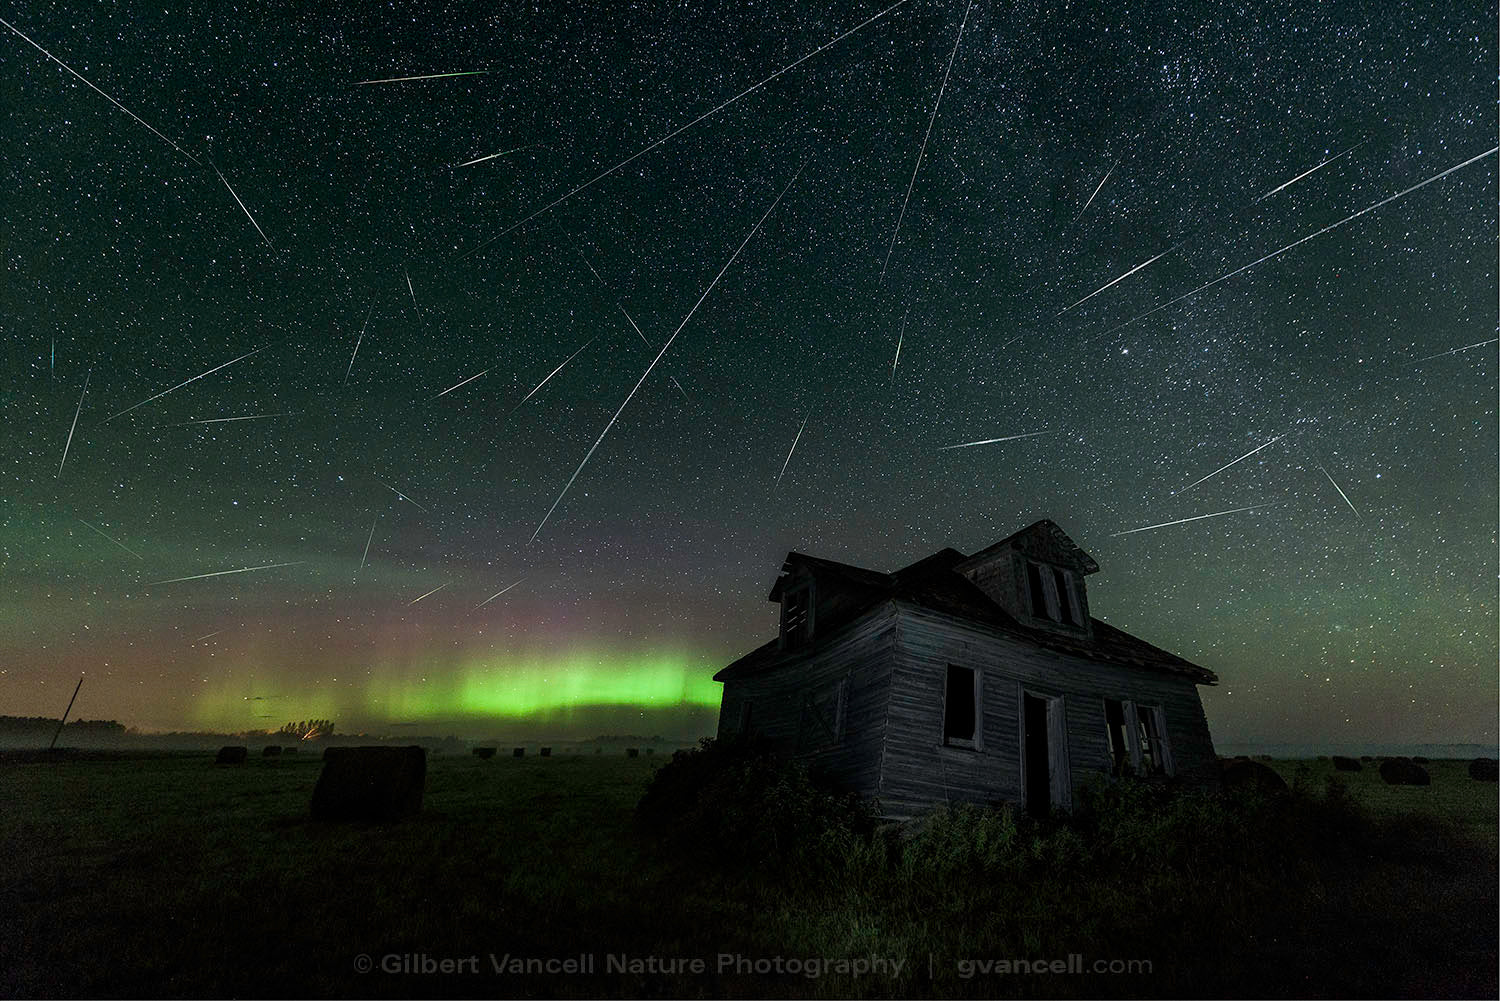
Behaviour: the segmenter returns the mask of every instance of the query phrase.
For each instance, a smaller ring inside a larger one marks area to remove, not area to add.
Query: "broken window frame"
[[[943,746],[975,750],[983,750],[983,688],[982,673],[977,669],[949,663],[944,673],[943,707],[941,736]],[[971,683],[971,702],[972,728],[968,737],[950,733],[955,672],[967,672]]]

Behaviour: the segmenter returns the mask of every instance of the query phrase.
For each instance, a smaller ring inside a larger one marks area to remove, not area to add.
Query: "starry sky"
[[[1094,614],[1219,673],[1203,700],[1218,741],[1495,741],[1497,681],[1496,9],[1475,3],[1328,4],[672,3],[547,5],[30,3],[8,8],[0,35],[0,345],[0,714],[56,715],[84,673],[76,714],[151,729],[255,730],[318,715],[350,731],[568,735],[709,733],[718,711],[714,671],[775,633],[775,608],[764,599],[788,549],[890,571],[948,545],[971,553],[1043,516],[1058,522],[1103,568],[1089,580]]]

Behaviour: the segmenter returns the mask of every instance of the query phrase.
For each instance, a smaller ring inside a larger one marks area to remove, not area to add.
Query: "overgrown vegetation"
[[[674,752],[672,760],[656,772],[638,806],[638,815],[647,829],[685,851],[706,853],[717,865],[796,873],[805,880],[837,869],[842,860],[858,853],[859,843],[875,829],[875,818],[868,805],[856,796],[835,793],[800,764],[773,758],[764,742],[749,740],[718,742],[705,737],[696,748]]]
[[[480,761],[469,756],[432,759],[423,814],[401,825],[311,824],[306,814],[318,762],[300,759],[215,770],[206,757],[129,761],[82,761],[0,767],[0,851],[0,995],[722,996],[1494,996],[1496,987],[1496,786],[1468,779],[1463,762],[1434,762],[1432,787],[1385,787],[1371,769],[1331,786],[1332,765],[1274,763],[1293,784],[1284,797],[1174,795],[1135,783],[1101,787],[1081,797],[1074,818],[1036,821],[1003,809],[956,807],[901,828],[881,827],[805,773],[750,749],[703,746],[669,763],[618,756]],[[718,971],[717,956],[882,958],[901,962],[898,972],[809,976]],[[358,955],[479,956],[476,975],[360,974],[353,966]],[[495,976],[488,957],[597,957],[595,974]],[[994,961],[1066,959],[1148,961],[1123,973],[999,973]],[[707,973],[608,973],[609,955],[703,958]]]

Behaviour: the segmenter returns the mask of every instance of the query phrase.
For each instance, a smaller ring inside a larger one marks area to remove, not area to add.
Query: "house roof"
[[[973,622],[1036,645],[1085,658],[1190,677],[1195,683],[1213,685],[1219,681],[1214,673],[1092,616],[1092,637],[1033,628],[1013,617],[958,570],[996,548],[990,547],[973,558],[949,547],[892,573],[883,573],[794,552],[789,553],[781,575],[771,593],[770,600],[779,601],[783,582],[801,569],[822,581],[835,580],[852,585],[859,599],[853,612],[843,617],[846,625],[884,603],[894,601]],[[714,680],[723,681],[753,675],[771,667],[808,656],[816,647],[782,651],[778,639],[772,639],[714,674]],[[1077,550],[1091,565],[1093,559]]]

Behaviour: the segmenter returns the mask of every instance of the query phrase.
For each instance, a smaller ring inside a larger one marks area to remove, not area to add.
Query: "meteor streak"
[[[1169,249],[1138,265],[1088,295],[1059,311],[1058,316],[1063,314],[1148,266],[1172,251],[1175,247]]]
[[[1207,475],[1182,488],[1179,493],[1185,492],[1212,477],[1287,436],[1283,434],[1276,437]]]
[[[144,557],[127,547],[95,526],[81,519],[76,519],[82,524],[120,548],[138,559],[144,560]]]
[[[522,578],[505,587],[474,607],[476,610],[501,596],[519,584],[523,582],[525,578]]]
[[[967,17],[973,6],[971,1],[966,8],[934,106],[906,192],[896,225],[893,231],[881,272],[882,280],[887,269],[919,169],[925,154],[925,149],[930,136],[962,37],[966,25]]]
[[[402,491],[381,480],[377,477],[371,477],[397,495],[399,499],[409,502],[413,504],[426,513],[431,513],[428,509],[418,503]]]
[[[41,52],[49,59],[56,63],[119,109],[157,136],[196,165],[201,166],[200,161],[163,134],[121,104],[115,99],[103,91],[8,22],[0,18],[0,23]]]
[[[252,215],[219,169],[215,164],[213,168],[218,176],[249,220],[270,249],[275,249]]]
[[[403,266],[403,275],[405,276],[412,302],[419,321],[421,320],[421,316],[419,307],[415,298],[414,289],[407,269]]]
[[[263,346],[213,368],[136,404],[107,418],[105,422],[111,421],[146,404],[162,397],[193,382],[212,374],[237,362],[264,350]]]
[[[1500,150],[1497,146],[1369,206],[1297,240],[1259,259],[1204,284],[1193,290],[1122,323],[1106,332],[1101,337],[1112,333],[1220,283],[1251,269],[1319,236],[1338,228],[1459,170],[1488,157]]]
[[[1115,537],[1177,525],[1199,520],[1216,517],[1278,505],[1277,503],[1266,503],[1181,519],[1144,527],[1112,533],[1111,537]]]
[[[1107,171],[1104,177],[1096,187],[1090,197],[1086,202],[1084,207],[1080,210],[1079,217],[1085,212],[1099,192],[1105,184],[1120,161],[1116,160]]]
[[[1418,363],[1441,357],[1444,357],[1479,347],[1497,343],[1500,338],[1491,338],[1491,339],[1441,352],[1418,359]]]
[[[460,256],[465,258],[479,252],[494,242],[619,170],[644,155],[740,100],[888,14],[907,1],[897,0],[893,4],[755,84],[625,159],[610,167],[505,229],[495,236]]]
[[[369,320],[373,312],[373,304],[369,309],[356,342],[346,374],[344,383],[346,386],[350,374],[366,328]]]
[[[367,543],[363,553],[359,570],[363,569],[366,563],[369,549],[373,538],[373,534],[378,521],[378,512],[372,520],[372,525],[367,539]]]
[[[791,186],[801,175],[803,164],[752,228],[662,347],[658,352],[584,457],[531,537],[533,543],[549,518],[566,494],[593,454],[641,386],[710,293],[777,206]]]
[[[209,573],[165,580],[151,582],[144,586],[150,587],[161,584],[188,581],[225,575],[242,573],[274,568],[300,565],[307,561],[295,561],[295,562],[271,564]]]
[[[220,634],[225,630],[218,630],[199,637],[191,641],[191,644],[195,644],[202,641]]]
[[[940,447],[937,451],[971,447],[1003,442],[1043,435],[1056,432],[1048,430],[982,440]]]
[[[1325,476],[1334,487],[1346,504],[1356,516],[1356,518],[1362,521],[1362,517],[1343,490],[1332,477],[1324,466],[1317,467],[1323,472]]]
[[[904,332],[906,328],[907,318],[909,314],[909,309],[903,316],[903,323],[900,334],[898,338],[898,343],[892,365],[890,381],[893,384],[899,362],[899,358],[902,345],[904,342]]]
[[[445,583],[418,597],[409,602],[407,607],[409,607],[438,591],[448,586],[451,582],[445,582]]]
[[[1343,157],[1364,145],[1369,140],[1365,140],[1340,153],[1326,159],[1314,167],[1308,170],[1255,199],[1251,204],[1256,204],[1274,195],[1300,180],[1310,175],[1328,164]]]
[[[85,385],[80,397],[65,445],[57,476],[60,477],[71,444],[71,440],[76,429],[76,425],[91,376],[91,368],[86,375]]]
[[[781,469],[776,480],[773,490],[778,487],[798,443],[801,435],[806,426],[811,415],[811,409],[799,429]]]
[[[454,169],[465,167],[497,158],[506,156],[512,153],[526,150],[534,147],[539,144],[529,144],[524,146],[511,149],[481,157],[456,165]]]
[[[591,339],[562,362],[528,393],[526,397],[511,410],[512,414],[540,390],[564,367],[598,338]]]
[[[469,377],[457,384],[448,388],[436,395],[435,399],[447,394],[477,379],[487,373],[490,369],[486,369],[474,375]]]
[[[178,426],[236,421],[252,420],[291,415],[295,412],[281,412],[277,413],[210,419],[199,419],[187,421]]]
[[[370,80],[356,81],[354,85],[365,85],[426,80],[487,74],[492,71],[464,71],[393,78],[375,79]]]

